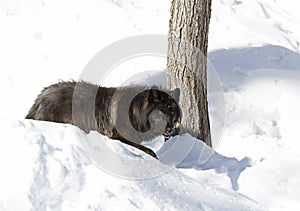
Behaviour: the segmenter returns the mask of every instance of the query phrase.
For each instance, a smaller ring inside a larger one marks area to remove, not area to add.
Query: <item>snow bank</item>
[[[87,138],[92,134],[86,134],[74,126],[45,122],[25,120],[21,121],[0,121],[0,126],[3,130],[1,141],[0,156],[0,164],[2,168],[0,184],[1,188],[0,195],[0,208],[7,210],[103,210],[119,210],[121,206],[123,210],[258,210],[262,210],[261,206],[247,197],[229,189],[224,189],[189,176],[177,169],[172,169],[158,176],[152,178],[136,180],[128,180],[113,176],[97,167],[84,151],[77,140],[78,133]],[[196,155],[204,145],[197,140],[196,147],[179,166],[183,168],[208,169],[213,168],[221,170],[221,165],[224,164],[223,171],[234,172],[239,165],[237,160],[228,158],[218,155],[213,155],[210,161],[200,166]],[[122,155],[125,160],[134,157],[139,157],[142,152],[116,141],[111,140],[117,151]],[[187,141],[192,138],[188,135],[184,135],[169,142],[174,145],[178,141]],[[156,167],[160,168],[161,163],[156,160]],[[143,166],[143,159],[140,159],[140,165]],[[103,135],[98,134],[99,141]],[[200,175],[203,171],[197,171]],[[164,149],[161,149],[162,154]]]

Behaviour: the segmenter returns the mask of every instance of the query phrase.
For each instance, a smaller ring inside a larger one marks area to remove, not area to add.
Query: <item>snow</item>
[[[7,143],[0,143],[6,146],[0,149],[1,158],[0,163],[5,170],[1,174],[1,206],[6,210],[32,209],[37,210],[107,210],[116,210],[120,207],[126,210],[180,210],[184,209],[191,210],[201,209],[214,210],[221,208],[225,210],[259,210],[263,208],[252,200],[230,189],[223,189],[215,185],[204,183],[186,175],[175,168],[167,168],[167,172],[147,179],[133,180],[128,180],[110,174],[98,168],[82,149],[79,143],[77,133],[81,137],[96,136],[98,140],[106,141],[105,137],[95,132],[86,134],[74,126],[28,120],[12,120],[10,121],[1,121],[1,128],[5,129],[8,138]],[[202,166],[195,166],[199,148],[207,147],[200,141],[193,140],[197,142],[197,146],[178,168],[200,168],[204,169],[213,168],[219,169],[224,164],[222,171],[234,172],[244,165],[233,158],[224,158],[220,155],[214,155],[209,162]],[[133,148],[116,141],[111,144],[115,151],[121,152],[125,165],[129,158],[137,158],[142,168],[145,160],[138,157],[140,153]],[[187,134],[169,141],[168,145],[194,138]],[[151,158],[150,162],[155,162],[156,168],[165,168],[164,164]],[[160,155],[170,148],[160,149]],[[128,173],[132,169],[126,168],[123,173]]]
[[[5,0],[0,2],[0,64],[1,74],[0,92],[2,99],[0,114],[1,141],[0,154],[0,210],[120,210],[219,210],[299,210],[300,182],[299,124],[300,108],[300,16],[293,0],[219,0],[213,1],[209,40],[209,51],[210,73],[217,72],[224,89],[224,105],[210,93],[210,116],[213,127],[213,137],[222,137],[214,141],[214,150],[187,134],[176,136],[164,144],[162,137],[143,143],[156,151],[161,161],[155,160],[138,150],[94,132],[86,134],[74,126],[40,121],[23,120],[37,95],[42,88],[60,80],[78,79],[85,66],[96,53],[110,44],[128,36],[144,34],[168,34],[168,25],[170,1],[122,0],[87,1],[37,0]],[[166,61],[162,58],[145,56],[131,59],[117,66],[106,79],[105,85],[118,85],[134,82],[133,78],[142,83],[164,85],[164,71]],[[117,156],[103,159],[104,154],[94,153],[90,150],[101,150]],[[223,108],[225,117],[224,122],[217,122]],[[112,162],[120,162],[114,169]],[[209,84],[213,91],[213,84]]]

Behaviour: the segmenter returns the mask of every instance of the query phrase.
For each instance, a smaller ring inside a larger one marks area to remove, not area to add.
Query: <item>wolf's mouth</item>
[[[174,127],[167,126],[165,130],[162,135],[164,136],[165,140],[165,141],[169,139],[170,137],[178,134],[179,132],[180,124],[179,122],[175,122],[175,123]]]
[[[163,133],[164,139],[165,142],[169,140],[171,136],[169,134]]]
[[[165,138],[166,140],[166,138],[169,139],[171,135],[170,134],[168,131],[166,131],[162,134]]]
[[[170,127],[166,128],[166,129],[163,133],[162,135],[164,136],[165,140],[168,140],[171,136],[176,135],[176,130],[178,129],[174,128],[168,128]]]

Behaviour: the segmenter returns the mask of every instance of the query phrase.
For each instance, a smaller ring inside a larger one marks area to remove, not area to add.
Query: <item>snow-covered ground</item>
[[[23,120],[37,95],[42,88],[61,79],[78,79],[84,67],[97,52],[108,45],[125,37],[142,34],[167,34],[169,14],[170,1],[124,0],[83,1],[79,0],[31,0],[5,0],[0,2],[0,63],[1,75],[0,92],[2,97],[0,116],[1,137],[0,142],[0,210],[181,210],[300,210],[300,179],[300,159],[298,135],[300,109],[300,15],[294,1],[290,0],[213,0],[212,14],[209,39],[209,61],[218,73],[224,87],[225,109],[225,126],[220,143],[215,143],[216,153],[187,134],[171,139],[163,145],[160,137],[148,144],[162,155],[171,147],[179,154],[184,141],[192,144],[193,148],[176,167],[172,163],[176,157],[172,154],[161,162],[155,161],[140,152],[117,141],[108,140],[108,147],[127,159],[133,159],[139,166],[140,172],[151,172],[148,167],[161,170],[159,174],[139,180],[127,179],[99,167],[82,147],[79,140],[108,139],[94,132],[86,134],[71,125]],[[149,70],[163,70],[165,63],[163,59],[151,58],[155,60],[142,65],[131,60],[127,66],[137,71],[145,67]],[[204,164],[199,157],[202,152],[211,153],[212,157]],[[121,76],[108,79],[114,84],[120,84],[125,79]],[[136,169],[124,168],[117,172],[125,174]]]

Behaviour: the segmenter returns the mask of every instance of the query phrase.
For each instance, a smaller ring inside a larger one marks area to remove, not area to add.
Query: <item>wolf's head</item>
[[[179,98],[180,90],[176,89],[172,91],[163,91],[155,87],[151,87],[153,88],[145,90],[134,98],[130,108],[130,119],[133,126],[137,130],[141,132],[145,132],[151,129],[154,124],[160,128],[164,127],[164,132],[160,135],[164,135],[166,140],[170,137],[178,134],[180,129],[181,113],[180,108],[177,103]],[[154,112],[156,115],[150,115]],[[158,111],[156,114],[154,111]],[[164,118],[161,118],[163,114]],[[160,134],[152,134],[154,135],[158,135]]]

